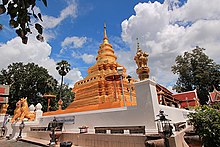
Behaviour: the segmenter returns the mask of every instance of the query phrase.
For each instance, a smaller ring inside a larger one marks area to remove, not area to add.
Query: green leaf
[[[43,21],[41,13],[38,13],[38,17],[43,23]]]
[[[6,12],[6,9],[4,5],[0,5],[0,15]]]
[[[37,28],[38,33],[42,35],[43,31],[43,27],[38,23],[36,23],[35,26],[36,30]]]
[[[33,14],[34,18],[38,19],[37,15],[34,13]]]
[[[46,0],[42,0],[45,6],[47,7],[47,1]]]
[[[1,0],[3,1],[3,5],[6,5],[7,4],[9,0]]]

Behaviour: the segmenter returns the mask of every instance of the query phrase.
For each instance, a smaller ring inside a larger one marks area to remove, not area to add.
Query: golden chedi
[[[134,101],[130,100],[130,94],[129,89],[128,91],[130,85],[127,79],[126,70],[123,66],[116,62],[117,57],[114,53],[114,49],[113,49],[111,44],[108,42],[108,38],[106,32],[106,24],[104,27],[104,34],[103,43],[100,45],[96,59],[96,63],[88,69],[88,76],[83,80],[79,81],[74,85],[73,92],[75,92],[75,97],[74,102],[67,107],[67,109],[74,108],[80,108],[88,106],[95,105],[97,106],[97,109],[102,108],[108,108],[115,107],[124,106],[123,95],[124,92],[124,98],[127,103],[126,104],[128,105],[135,104],[135,99]],[[123,71],[121,76],[123,77],[122,79],[123,87],[120,81],[120,76],[117,71],[117,67],[123,67]],[[135,98],[135,94],[133,90],[133,96],[131,97]],[[122,87],[124,88],[122,93]]]
[[[100,45],[96,59],[96,63],[88,69],[88,75],[84,79],[79,81],[75,83],[73,90],[75,97],[73,102],[64,110],[58,110],[56,113],[52,112],[48,112],[43,115],[58,114],[84,111],[95,110],[113,108],[127,106],[136,105],[136,100],[135,91],[133,87],[134,78],[133,80],[132,78],[129,84],[127,77],[126,70],[123,66],[116,62],[117,57],[114,53],[114,50],[108,40],[106,32],[106,25],[104,25],[104,34],[103,43]],[[121,75],[118,74],[117,68],[123,68]],[[122,78],[120,81],[120,76],[122,76]],[[130,89],[133,89],[131,92],[130,93]]]

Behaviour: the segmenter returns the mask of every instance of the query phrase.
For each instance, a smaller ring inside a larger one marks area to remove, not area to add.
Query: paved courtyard
[[[0,147],[40,147],[40,145],[37,145],[25,142],[20,141],[16,142],[16,140],[12,140],[0,139]]]

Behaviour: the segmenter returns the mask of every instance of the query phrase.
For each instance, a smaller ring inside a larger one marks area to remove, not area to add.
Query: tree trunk
[[[63,75],[61,79],[61,83],[60,92],[59,99],[61,99],[61,95],[63,82]]]

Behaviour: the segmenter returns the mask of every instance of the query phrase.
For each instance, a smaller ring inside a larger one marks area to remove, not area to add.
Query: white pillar
[[[36,112],[36,116],[35,120],[39,119],[41,116],[42,118],[43,112],[41,109],[42,109],[42,105],[39,103],[35,106]]]
[[[143,111],[141,115],[143,115],[143,117],[146,117],[146,124],[145,128],[146,132],[157,132],[157,129],[155,121],[157,119],[155,115],[159,114],[159,109],[160,111],[158,100],[156,89],[156,82],[153,81],[149,79],[141,81],[135,83],[134,85],[136,90],[136,95],[137,105],[138,109]]]

